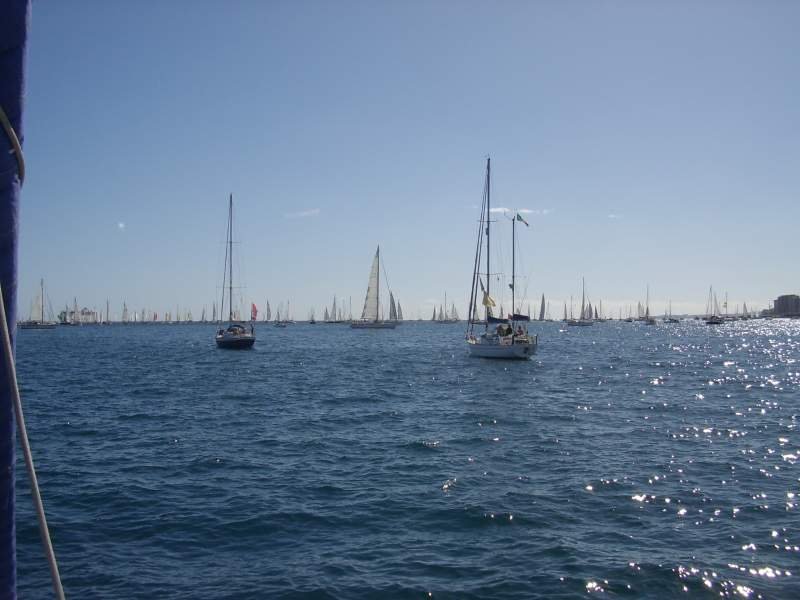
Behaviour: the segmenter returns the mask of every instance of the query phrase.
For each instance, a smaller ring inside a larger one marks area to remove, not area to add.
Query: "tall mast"
[[[229,201],[229,229],[228,233],[229,243],[229,253],[228,251],[229,259],[229,321],[233,321],[232,296],[232,221],[232,194],[230,194]]]
[[[512,291],[512,321],[516,313],[515,306],[515,238],[516,216],[516,211],[512,219],[512,285],[511,283]]]
[[[490,230],[491,214],[490,191],[490,157],[487,157],[486,184],[487,206],[486,211],[487,219],[486,228],[487,248],[486,257],[487,273],[486,292],[487,298],[491,298],[490,293],[490,281],[491,277],[490,272]],[[486,326],[488,329],[489,313],[490,307],[487,304],[486,309]]]
[[[376,305],[376,321],[380,320],[380,303],[379,299],[380,291],[380,250],[378,245],[376,254],[377,260],[377,282]]]
[[[586,277],[582,278],[582,300],[580,318],[581,320],[585,319],[585,278]]]

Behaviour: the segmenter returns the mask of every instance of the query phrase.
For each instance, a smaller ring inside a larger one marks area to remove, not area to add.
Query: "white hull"
[[[537,352],[538,340],[536,336],[524,343],[503,344],[488,341],[468,340],[468,347],[471,356],[486,358],[528,360]]]

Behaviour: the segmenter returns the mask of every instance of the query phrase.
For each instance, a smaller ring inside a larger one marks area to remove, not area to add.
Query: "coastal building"
[[[793,294],[781,295],[774,301],[773,310],[773,315],[779,317],[800,317],[800,296]]]
[[[63,324],[70,324],[74,325],[83,324],[95,324],[100,322],[100,314],[95,310],[91,310],[85,307],[79,310],[75,309],[68,309],[60,312],[58,316],[59,321]]]

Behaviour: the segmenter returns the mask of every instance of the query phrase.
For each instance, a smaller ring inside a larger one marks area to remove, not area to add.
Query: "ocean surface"
[[[242,352],[216,350],[213,325],[90,326],[18,333],[18,367],[27,422],[54,543],[68,598],[181,599],[210,598],[431,598],[729,597],[800,598],[800,435],[800,321],[772,320],[733,323],[714,328],[697,322],[652,326],[607,322],[587,328],[564,328],[558,323],[533,324],[540,335],[539,354],[530,363],[470,359],[463,345],[464,326],[409,322],[395,330],[353,330],[341,325],[258,326],[256,349]],[[20,597],[28,600],[52,597],[22,461],[18,460],[18,544]]]

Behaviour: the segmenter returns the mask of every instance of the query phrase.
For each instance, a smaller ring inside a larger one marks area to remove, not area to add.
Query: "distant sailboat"
[[[655,319],[650,315],[649,304],[649,286],[648,284],[646,295],[646,303],[644,308],[644,312],[645,313],[641,314],[642,308],[640,303],[639,308],[640,316],[636,321],[643,322],[647,325],[656,325]]]
[[[362,329],[394,329],[396,326],[396,322],[391,320],[383,320],[381,316],[380,303],[380,248],[378,247],[375,254],[370,272],[364,306],[360,320],[354,321],[350,324],[351,328]],[[390,300],[393,298],[390,290]]]
[[[232,232],[233,224],[233,205],[231,193],[229,201],[226,256],[227,260],[223,278],[223,294],[219,312],[223,313],[225,297],[225,283],[227,279],[228,291],[229,324],[226,329],[219,328],[215,336],[215,341],[218,347],[224,349],[247,349],[253,346],[256,339],[252,322],[248,331],[243,323],[234,321],[233,300],[233,278],[232,274],[233,256],[233,236]]]
[[[545,319],[545,298],[544,294],[542,294],[540,308],[538,321],[544,321]]]
[[[708,325],[719,325],[724,323],[719,306],[716,295],[713,291],[713,287],[710,286],[706,309],[706,314],[705,323]]]
[[[450,324],[459,322],[459,317],[453,302],[451,308],[451,310],[447,311],[447,295],[445,291],[444,304],[439,306],[439,311],[435,319],[437,323],[446,324]]]
[[[669,304],[668,312],[665,313],[664,322],[669,323],[678,323],[681,322],[677,319],[673,317],[672,310],[672,304],[670,299]]]
[[[580,326],[584,327],[593,325],[593,322],[591,308],[591,304],[587,304],[585,292],[585,278],[582,278],[582,296],[580,316],[579,319],[571,319],[567,320],[567,325],[572,326]]]
[[[29,329],[46,330],[56,328],[57,324],[55,321],[46,320],[45,315],[46,296],[43,279],[40,279],[40,290],[35,299],[30,314],[29,319],[18,324],[19,328],[24,329]]]

